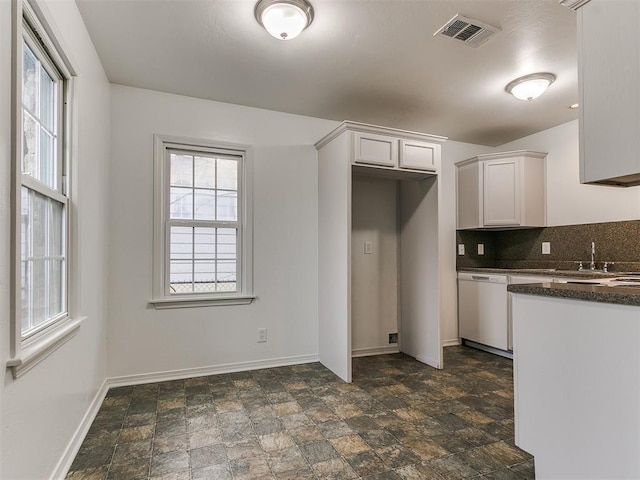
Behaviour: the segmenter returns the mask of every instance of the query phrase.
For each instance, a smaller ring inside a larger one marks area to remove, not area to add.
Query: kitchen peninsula
[[[536,479],[567,478],[640,478],[640,328],[640,288],[547,283],[531,285],[511,285],[507,288],[513,295],[515,426],[516,445],[535,456]]]

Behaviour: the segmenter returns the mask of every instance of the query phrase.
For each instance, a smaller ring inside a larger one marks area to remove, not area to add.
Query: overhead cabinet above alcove
[[[546,193],[545,189],[546,153],[523,150],[493,154],[481,155],[456,163],[457,210],[457,229],[495,229],[541,227],[546,226]]]
[[[442,347],[440,335],[440,297],[441,271],[439,261],[440,236],[439,215],[440,167],[441,145],[447,138],[352,122],[344,122],[315,145],[318,150],[319,240],[319,280],[318,291],[319,343],[318,348],[320,361],[345,381],[351,382],[351,358],[354,353],[352,331],[353,326],[376,329],[376,322],[362,312],[380,311],[397,312],[398,341],[396,349],[436,368],[442,368]],[[392,266],[373,274],[361,271],[360,266],[375,255],[377,246],[389,246],[389,237],[394,251]],[[392,230],[377,231],[378,216],[386,216],[390,213],[394,216],[389,223]],[[376,193],[377,207],[364,201],[363,191]],[[379,344],[365,350],[380,352],[390,347]],[[380,201],[384,194],[390,204],[381,209]],[[380,277],[397,278],[397,282],[384,281],[376,282]],[[372,223],[362,227],[363,217]],[[371,282],[380,286],[370,288]],[[359,245],[364,238],[367,245]]]

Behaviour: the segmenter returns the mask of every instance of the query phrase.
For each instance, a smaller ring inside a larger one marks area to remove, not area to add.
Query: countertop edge
[[[640,290],[631,288],[590,285],[580,285],[561,283],[553,283],[522,284],[518,285],[514,284],[507,286],[507,291],[512,293],[571,299],[601,303],[615,304],[633,306],[640,306]]]

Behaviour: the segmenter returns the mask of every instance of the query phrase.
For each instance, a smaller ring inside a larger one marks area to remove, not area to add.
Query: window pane
[[[41,129],[40,134],[40,163],[39,175],[36,177],[43,183],[56,190],[56,180],[55,139],[45,129]]]
[[[170,234],[170,268],[169,272],[170,280],[170,293],[189,293],[193,291],[193,276],[192,272],[193,266],[193,229],[190,227],[171,227]]]
[[[217,244],[218,249],[217,274],[216,278],[217,282],[217,291],[223,291],[232,292],[237,290],[237,231],[234,229],[218,229]]]
[[[217,243],[218,251],[218,259],[236,259],[237,255],[237,231],[234,229],[222,229],[218,229]]]
[[[216,159],[209,157],[201,157],[195,156],[195,187],[206,188],[216,188],[216,173],[215,171]]]
[[[194,258],[201,260],[214,260],[216,253],[216,229],[212,228],[196,227],[194,235]]]
[[[32,208],[30,202],[29,190],[22,186],[21,193],[21,250],[22,260],[31,255],[31,214]]]
[[[47,233],[48,223],[48,199],[42,195],[34,191],[30,191],[32,210],[32,257],[45,257],[48,253],[48,248],[47,241],[48,237]]]
[[[193,257],[193,229],[190,227],[171,227],[170,238],[170,258],[177,260],[191,260]]]
[[[226,159],[217,159],[217,188],[220,189],[237,190],[238,161]]]
[[[45,260],[35,260],[31,262],[32,273],[31,284],[32,320],[31,327],[36,327],[44,322],[48,319],[47,310],[47,266]],[[23,324],[23,333],[25,332]]]
[[[63,260],[48,260],[49,273],[49,318],[56,316],[64,311],[63,291],[64,279]]]
[[[22,139],[23,143],[22,148],[23,152],[22,165],[22,172],[38,179],[38,154],[39,126],[33,117],[24,111],[23,120],[23,135]]]
[[[236,281],[236,261],[218,261],[217,286],[217,291],[233,292],[237,290]]]
[[[217,191],[217,220],[222,221],[237,221],[237,191]]]
[[[177,153],[170,153],[170,185],[175,186],[193,186],[193,156],[176,154]]]
[[[193,292],[192,275],[192,261],[176,260],[170,260],[170,294],[176,294],[191,293]]]
[[[55,201],[50,201],[51,209],[49,235],[49,256],[64,256],[64,205]]]
[[[55,121],[56,111],[55,107],[56,103],[55,96],[55,82],[50,76],[44,68],[41,68],[40,93],[40,120],[47,129],[55,134]]]
[[[38,86],[38,62],[32,51],[29,47],[26,42],[23,42],[23,96],[22,100],[24,107],[34,114],[38,111],[36,109]]]
[[[189,188],[171,187],[170,192],[170,219],[193,219],[193,189]]]
[[[195,213],[194,218],[197,220],[215,220],[215,191],[213,190],[195,189]]]
[[[196,260],[194,263],[194,292],[201,293],[211,292],[215,291],[215,262],[211,261]]]
[[[21,328],[22,334],[31,327],[31,283],[32,273],[31,269],[32,263],[23,259],[21,263],[21,322],[22,320]]]

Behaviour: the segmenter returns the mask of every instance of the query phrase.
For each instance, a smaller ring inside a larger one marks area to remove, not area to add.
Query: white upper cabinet
[[[359,163],[371,165],[390,167],[397,167],[398,163],[398,156],[397,139],[388,136],[372,133],[354,132],[354,163]]]
[[[351,148],[350,157],[354,172],[359,174],[404,179],[418,179],[437,174],[440,168],[441,154],[441,144],[446,141],[444,137],[353,122],[343,122],[339,127],[318,143],[321,147],[346,131],[350,139]]]
[[[631,186],[640,184],[640,28],[640,0],[591,0],[578,10],[579,81],[580,85],[580,179],[582,183],[594,183]]]
[[[460,162],[456,164],[457,206],[457,229],[492,229],[526,227],[541,227],[546,225],[545,165],[546,153],[523,151],[515,151],[496,154],[482,155]]]
[[[423,142],[412,140],[400,140],[399,161],[400,168],[404,168],[422,170],[428,170],[437,171],[437,166],[436,159],[440,159],[440,145],[438,144]]]

